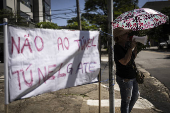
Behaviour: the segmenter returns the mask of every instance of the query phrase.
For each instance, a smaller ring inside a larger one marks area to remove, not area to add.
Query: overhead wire
[[[74,7],[64,8],[66,9],[60,9],[52,10],[50,11],[54,14],[47,15],[49,14],[45,15],[48,16],[54,16],[54,17],[54,18],[51,19],[59,19],[57,18],[66,19],[70,19],[70,18],[62,17],[67,15],[67,17],[69,16],[73,17],[76,16],[76,6],[72,6]],[[49,11],[33,11],[31,12],[23,12],[27,14],[27,13],[41,12],[44,12],[42,13],[46,12],[45,13],[47,12],[51,12]],[[82,9],[84,8],[80,8],[80,13],[85,13],[87,12]],[[61,13],[59,13],[55,14],[57,13],[55,13],[56,11],[58,12],[65,11]],[[38,16],[40,15],[36,16],[33,17],[44,17],[42,16]],[[53,15],[59,15],[61,16],[57,17]],[[22,15],[23,17],[27,17],[27,15],[26,16]],[[16,14],[18,13],[14,13],[12,14]],[[75,13],[75,15],[73,14],[71,13]],[[72,12],[67,12],[70,11]],[[99,13],[98,11],[97,13]],[[30,16],[29,14],[28,16]]]
[[[51,10],[52,14],[48,15],[50,14],[46,14],[45,16],[51,16],[51,19],[70,19],[77,16],[75,6],[73,7],[68,8],[64,9],[61,9]],[[87,12],[83,10],[85,9],[81,8],[80,11],[81,15],[82,13],[86,13]],[[44,14],[41,16],[37,15],[37,16],[34,15],[33,17],[44,17]],[[97,13],[98,14],[103,12],[101,12],[93,11],[92,13]],[[33,12],[23,12],[27,14],[28,13],[32,13],[37,12],[35,11]],[[22,17],[27,17],[31,15],[26,16],[28,15],[22,15]],[[60,12],[63,11],[62,13],[57,13],[55,12]],[[37,11],[38,12],[43,12],[45,11]],[[49,12],[50,11],[46,11],[45,12]],[[15,14],[17,13],[12,13]],[[60,16],[57,16],[58,15]]]

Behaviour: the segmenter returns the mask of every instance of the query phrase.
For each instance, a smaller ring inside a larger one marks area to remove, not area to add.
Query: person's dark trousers
[[[121,113],[130,113],[138,98],[139,97],[138,84],[136,80],[136,78],[132,79],[124,79],[118,76],[116,76],[116,81],[118,84],[120,88],[121,100]]]

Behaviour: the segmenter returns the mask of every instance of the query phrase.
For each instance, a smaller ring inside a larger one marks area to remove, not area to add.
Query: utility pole
[[[80,11],[79,4],[79,0],[76,0],[77,10],[78,23],[78,29],[81,30],[82,30],[81,23]]]
[[[113,53],[114,47],[113,36],[112,38],[113,34],[113,28],[112,24],[113,20],[113,0],[107,0],[108,8],[108,31],[111,36],[108,35],[108,43],[109,59],[109,101],[110,109],[110,113],[115,113],[114,97],[114,80],[115,82],[114,78],[115,78],[113,74]]]
[[[3,25],[4,39],[4,81],[5,93],[4,91],[5,95],[5,113],[8,113],[9,97],[9,92],[8,77],[8,37],[7,28],[8,28],[7,24],[5,25]],[[4,23],[7,23],[8,21],[7,17],[6,19],[5,17],[3,20]]]
[[[14,0],[14,13],[16,22],[15,20],[16,23],[17,21],[17,2],[16,1],[18,0]]]

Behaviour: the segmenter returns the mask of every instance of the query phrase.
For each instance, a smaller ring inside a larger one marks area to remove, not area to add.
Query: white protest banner
[[[8,60],[9,74],[9,86],[10,102],[15,100],[29,97],[38,95],[44,93],[79,85],[85,84],[97,81],[97,79],[100,67],[100,61],[98,49],[98,43],[99,31],[75,31],[63,30],[41,29],[33,29],[14,27],[9,26],[8,29],[8,43],[9,51],[8,49],[9,56]]]

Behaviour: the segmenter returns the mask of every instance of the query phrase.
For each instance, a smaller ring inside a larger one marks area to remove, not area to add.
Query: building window
[[[12,12],[12,8],[11,8],[7,6],[6,5],[6,9],[11,12]]]
[[[50,8],[51,10],[50,5],[48,5],[44,0],[44,8],[43,6],[44,11],[43,9],[44,15],[44,20],[52,21],[51,20],[51,15],[50,17],[51,13],[50,15]]]
[[[20,12],[20,16],[24,18],[24,20],[25,18],[27,22],[32,20],[30,18],[30,15],[27,14],[21,11]]]
[[[32,4],[31,6],[30,0],[21,0],[21,4],[22,3],[28,7],[32,9]]]
[[[45,20],[51,21],[51,16],[47,14],[45,14]]]
[[[44,1],[45,11],[45,12],[49,12],[50,10],[50,6],[45,2]]]

